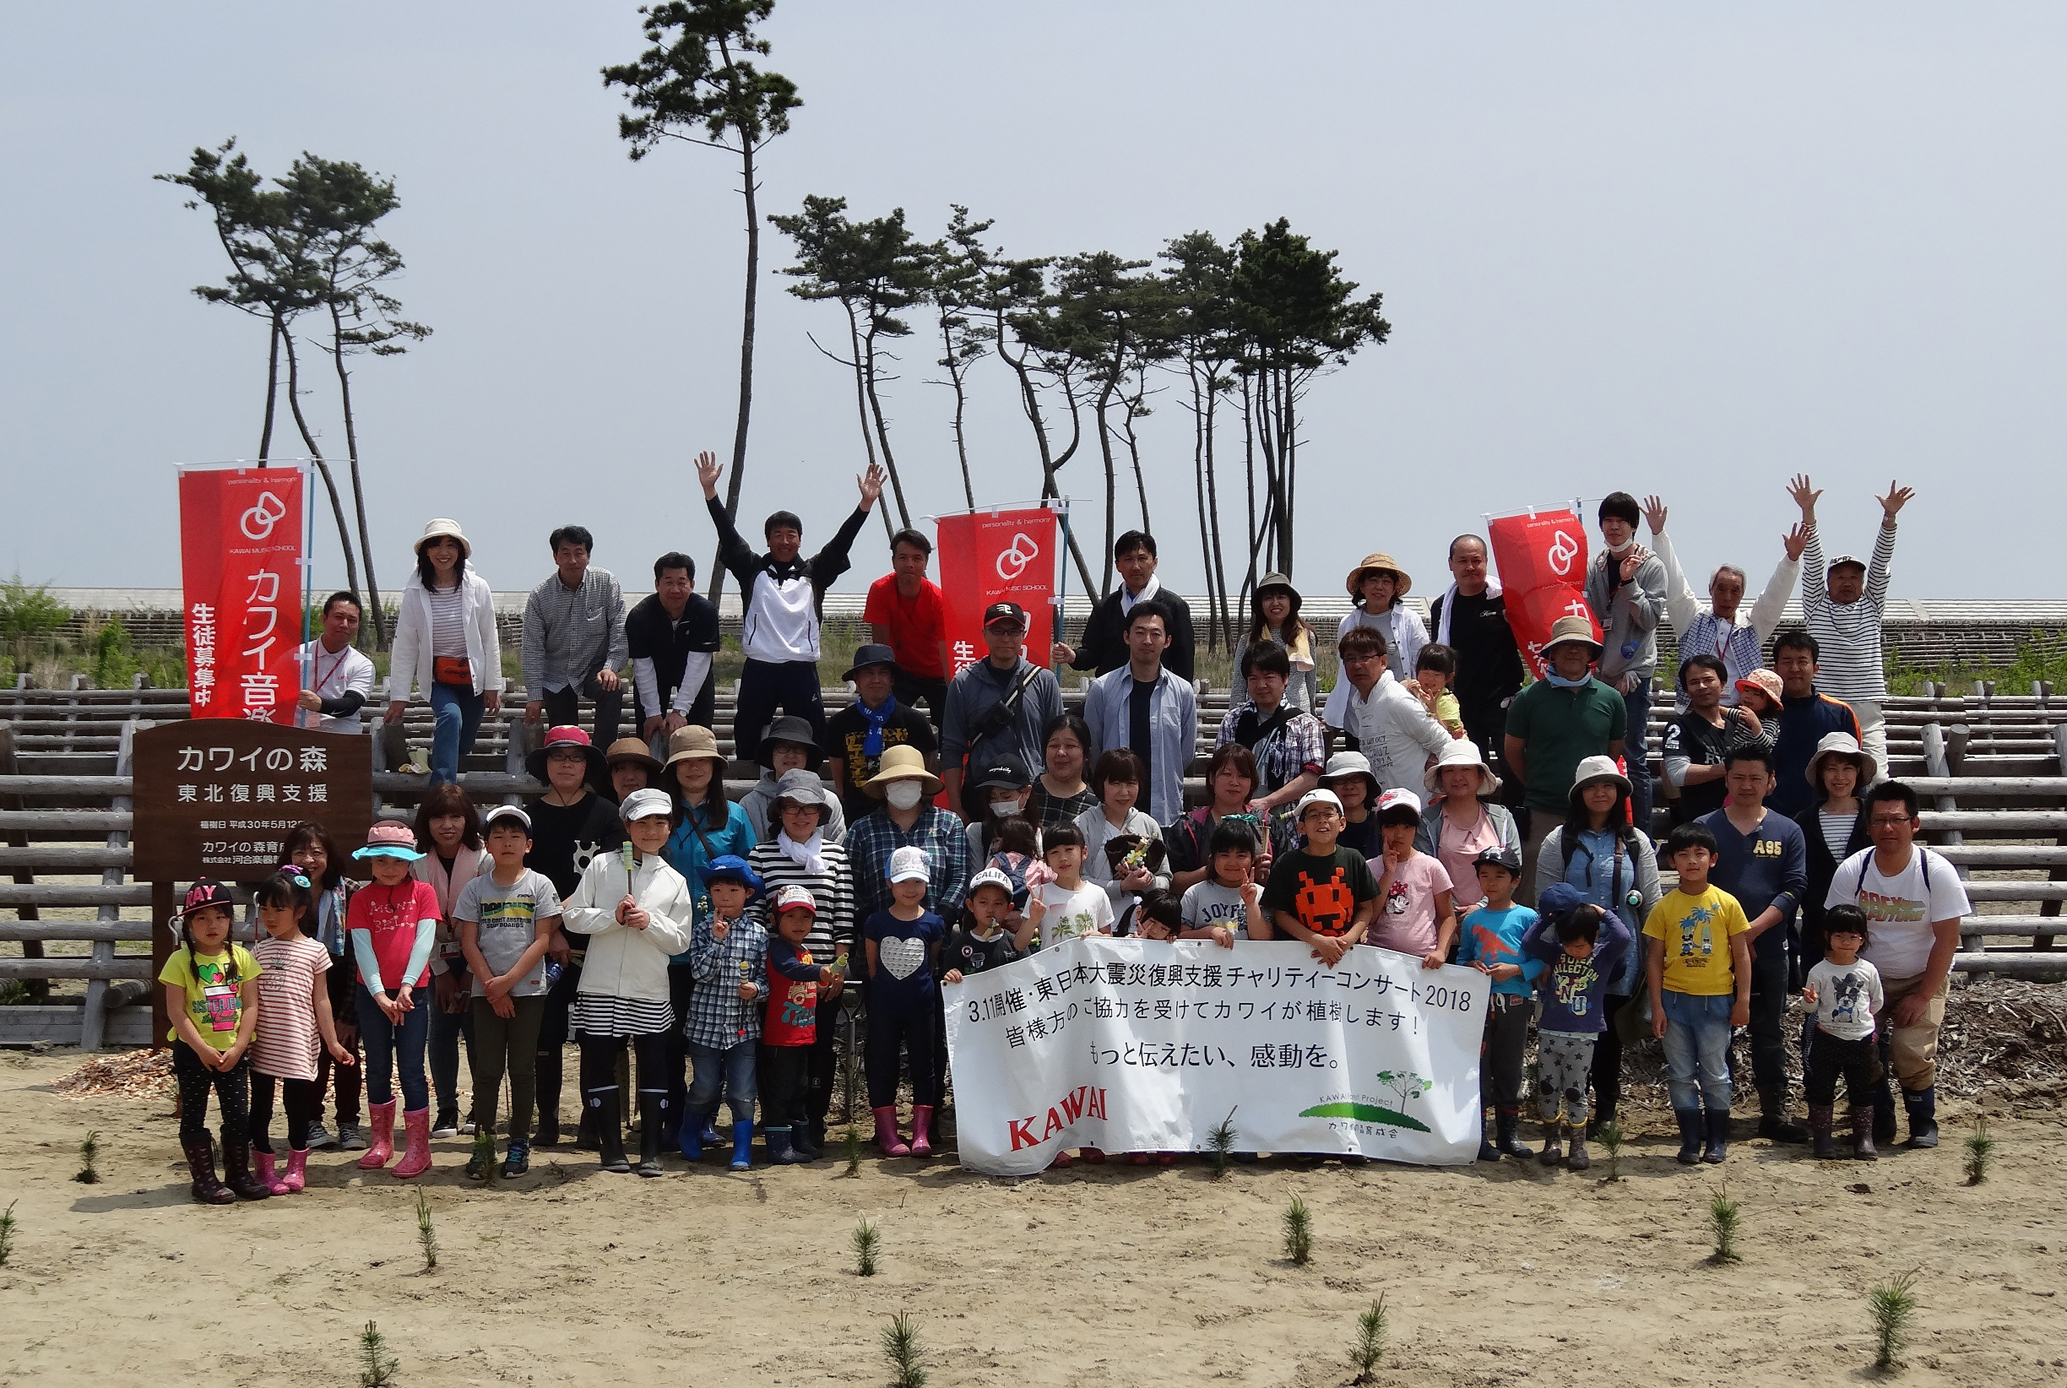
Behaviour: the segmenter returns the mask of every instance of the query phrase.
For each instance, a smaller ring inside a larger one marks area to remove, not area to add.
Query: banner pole
[[[1060,667],[1054,655],[1054,644],[1065,641],[1066,621],[1066,589],[1068,568],[1067,559],[1070,541],[1068,504],[1065,498],[1056,498],[1061,540],[1056,559],[1057,579],[1050,647],[1050,667],[1060,679]]]
[[[302,480],[302,498],[304,506],[304,547],[300,562],[304,578],[303,647],[305,652],[300,663],[300,682],[303,689],[313,688],[314,654],[307,649],[313,638],[313,579],[314,561],[313,550],[314,512],[309,462],[301,464]],[[297,696],[295,724],[303,728],[320,726],[320,719],[311,719],[301,707]]]

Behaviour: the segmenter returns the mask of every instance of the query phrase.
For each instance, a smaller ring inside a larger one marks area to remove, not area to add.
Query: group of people
[[[1519,1155],[1527,1029],[1536,1024],[1543,1159],[1586,1165],[1586,1137],[1617,1118],[1624,1042],[1663,1038],[1685,1161],[1720,1161],[1728,1143],[1731,1032],[1748,1027],[1761,1136],[1832,1149],[1835,1078],[1844,1075],[1859,1155],[1895,1137],[1895,1077],[1916,1147],[1935,1143],[1933,1054],[1965,895],[1954,869],[1919,844],[1916,795],[1883,777],[1879,613],[1905,488],[1890,487],[1872,560],[1821,560],[1813,487],[1793,479],[1802,522],[1748,614],[1744,571],[1719,567],[1701,606],[1677,563],[1658,498],[1606,497],[1585,591],[1594,616],[1560,619],[1529,682],[1480,536],[1458,536],[1430,627],[1403,603],[1413,579],[1389,554],[1371,553],[1346,576],[1354,607],[1335,635],[1341,678],[1321,690],[1317,638],[1288,575],[1264,576],[1236,654],[1242,685],[1205,762],[1203,804],[1185,804],[1198,720],[1191,613],[1158,582],[1155,539],[1132,531],[1114,546],[1120,585],[1049,659],[1087,673],[1081,714],[1066,709],[1055,670],[1026,653],[1027,613],[1006,601],[984,612],[984,658],[952,668],[926,538],[901,531],[865,609],[871,635],[845,672],[855,698],[829,718],[819,691],[820,612],[883,482],[873,467],[834,541],[805,559],[800,518],[777,511],[754,553],[717,502],[718,464],[705,453],[698,474],[745,607],[735,751],[762,776],[735,804],[712,723],[718,623],[681,552],[655,562],[655,592],[630,610],[578,525],[552,532],[555,571],[530,596],[523,630],[525,717],[547,724],[531,768],[546,790],[528,806],[477,811],[455,785],[459,757],[502,687],[493,613],[458,524],[427,525],[398,621],[387,717],[421,689],[438,712],[430,789],[411,829],[383,824],[361,854],[373,881],[354,889],[320,825],[297,828],[260,897],[257,945],[231,949],[215,884],[197,884],[166,985],[175,994],[181,1088],[215,1086],[233,1189],[291,1189],[311,1146],[359,1147],[360,1061],[372,1123],[361,1166],[391,1161],[400,1081],[403,1176],[423,1169],[431,1136],[493,1130],[500,1086],[510,1085],[503,1175],[560,1137],[563,1046],[580,1042],[581,1141],[625,1171],[624,1122],[636,1115],[641,1174],[659,1174],[661,1152],[728,1145],[734,1166],[750,1164],[757,1098],[768,1160],[811,1160],[822,1149],[847,990],[866,990],[865,1081],[882,1151],[927,1155],[947,1076],[939,987],[1074,934],[1305,942],[1329,965],[1360,943],[1482,969],[1492,982],[1481,1071],[1487,1159]],[[355,728],[373,673],[352,648],[357,607],[340,593],[304,654],[309,718]],[[1676,890],[1662,892],[1645,746],[1662,614],[1678,633],[1677,701],[1662,750]],[[270,1176],[270,1078],[282,1080],[289,1122],[287,1176]],[[1803,1051],[1809,1126],[1791,1120],[1788,1044]],[[190,1161],[211,1155],[199,1102],[182,1120]],[[1798,1039],[1784,1035],[1788,997],[1805,988],[1813,1015]],[[473,1066],[473,1109],[457,1108],[460,1041]],[[1798,576],[1806,626],[1775,633]],[[227,1092],[238,1069],[252,1070],[248,1114]],[[637,731],[618,737],[628,666]],[[896,1103],[905,1073],[913,1091],[908,1139]],[[594,706],[595,737],[575,724],[581,697]],[[221,1193],[197,1164],[196,1195]]]

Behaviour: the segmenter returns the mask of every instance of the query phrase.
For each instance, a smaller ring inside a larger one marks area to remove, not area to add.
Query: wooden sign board
[[[200,719],[161,724],[137,733],[133,747],[134,807],[134,877],[165,884],[207,875],[234,882],[260,882],[279,862],[279,848],[289,828],[308,819],[322,822],[342,855],[363,847],[372,821],[372,740],[368,735],[329,733],[240,719]]]

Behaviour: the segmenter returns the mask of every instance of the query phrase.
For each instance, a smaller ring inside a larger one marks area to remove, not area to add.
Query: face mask
[[[916,780],[902,779],[891,784],[885,791],[885,799],[893,807],[900,810],[908,810],[917,806],[923,797],[923,788]]]
[[[989,801],[989,811],[992,816],[1001,818],[1011,816],[1019,811],[1020,805],[1019,798],[1015,797],[994,798]]]

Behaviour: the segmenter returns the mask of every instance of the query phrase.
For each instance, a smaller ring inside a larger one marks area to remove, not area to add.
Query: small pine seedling
[[[385,1340],[375,1321],[369,1320],[358,1338],[360,1357],[359,1382],[362,1388],[384,1388],[395,1383],[399,1362],[389,1351]]]
[[[857,1259],[856,1270],[858,1276],[871,1277],[877,1272],[876,1256],[880,1246],[879,1234],[876,1228],[863,1217],[859,1222],[852,1235],[851,1242]]]
[[[859,1177],[863,1147],[863,1140],[859,1129],[851,1123],[845,1130],[843,1141],[845,1160],[845,1175]]]
[[[1210,1131],[1208,1137],[1211,1165],[1216,1178],[1223,1177],[1227,1174],[1237,1135],[1233,1120],[1236,1109],[1231,1109],[1225,1119]]]
[[[1312,1241],[1312,1223],[1310,1211],[1301,1197],[1295,1194],[1283,1217],[1284,1249],[1287,1259],[1295,1265],[1305,1266],[1310,1260]]]
[[[433,1226],[431,1210],[426,1191],[419,1187],[416,1192],[416,1211],[419,1241],[423,1254],[426,1270],[435,1270],[438,1260],[438,1245]]]
[[[1965,1175],[1968,1186],[1984,1183],[1997,1141],[1988,1130],[1986,1117],[1977,1120],[1975,1131],[1966,1139]]]
[[[1622,1179],[1619,1172],[1619,1156],[1625,1141],[1624,1134],[1617,1121],[1610,1120],[1599,1125],[1596,1131],[1596,1140],[1607,1157],[1607,1171],[1602,1183],[1618,1182]]]
[[[923,1366],[923,1352],[917,1336],[915,1324],[907,1313],[898,1312],[880,1335],[880,1342],[885,1356],[893,1371],[893,1388],[924,1388],[928,1374]]]
[[[96,1166],[99,1150],[97,1130],[88,1133],[80,1146],[81,1168],[73,1179],[81,1184],[98,1184],[101,1179]]]
[[[1741,1230],[1741,1208],[1739,1202],[1728,1197],[1725,1182],[1713,1190],[1709,1210],[1709,1224],[1714,1243],[1713,1261],[1719,1264],[1735,1263],[1740,1260],[1736,1247],[1736,1239]]]
[[[1358,1333],[1349,1358],[1358,1372],[1353,1382],[1360,1384],[1372,1382],[1375,1368],[1382,1358],[1387,1347],[1388,1327],[1383,1293],[1358,1319]]]
[[[470,1159],[466,1169],[468,1174],[478,1180],[486,1180],[493,1176],[496,1170],[495,1149],[493,1134],[489,1127],[484,1125],[478,1128],[474,1137]]]
[[[1913,1270],[1890,1281],[1873,1286],[1869,1291],[1868,1304],[1876,1339],[1876,1355],[1872,1365],[1877,1371],[1886,1372],[1895,1367],[1897,1354],[1905,1347],[1917,1308],[1917,1300],[1912,1287],[1917,1273]]]
[[[4,1267],[11,1257],[16,1229],[15,1207],[18,1201],[12,1201],[0,1215],[0,1267]]]

